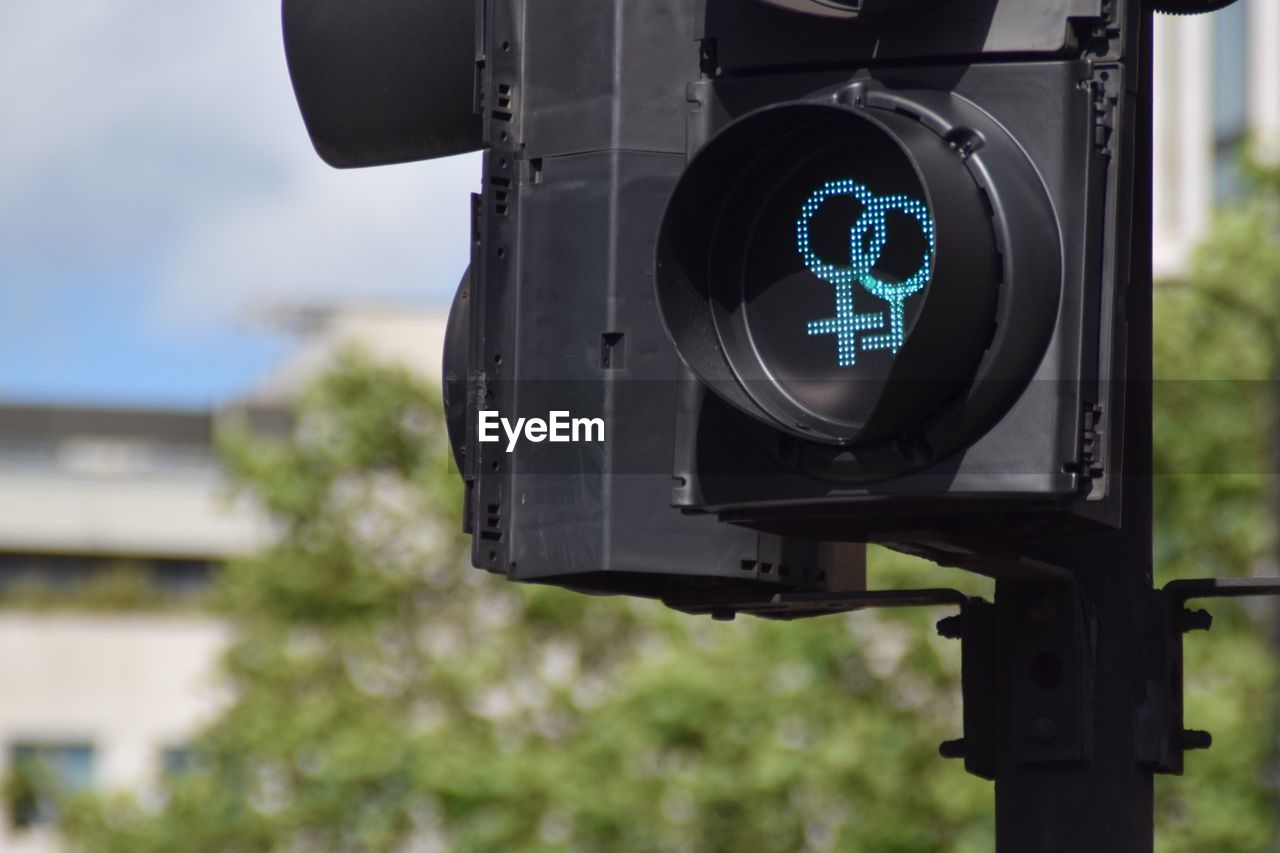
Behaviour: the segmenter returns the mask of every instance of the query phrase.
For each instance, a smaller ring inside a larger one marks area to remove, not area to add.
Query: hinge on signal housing
[[[1092,96],[1092,104],[1094,136],[1093,142],[1096,149],[1103,154],[1110,155],[1115,121],[1115,115],[1118,98],[1112,90],[1114,86],[1111,76],[1115,71],[1097,70],[1090,85]]]
[[[1091,479],[1101,476],[1105,467],[1105,432],[1100,426],[1104,410],[1100,404],[1087,404],[1084,412],[1080,470],[1082,475]]]

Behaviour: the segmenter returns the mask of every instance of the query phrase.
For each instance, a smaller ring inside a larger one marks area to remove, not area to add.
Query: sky
[[[479,187],[479,155],[364,170],[334,171],[315,156],[293,98],[284,58],[277,0],[221,0],[213,4],[166,0],[78,0],[74,4],[0,0],[0,208],[0,401],[199,407],[235,397],[267,373],[290,349],[291,339],[268,320],[273,311],[311,305],[361,304],[446,307],[468,257],[468,194]]]

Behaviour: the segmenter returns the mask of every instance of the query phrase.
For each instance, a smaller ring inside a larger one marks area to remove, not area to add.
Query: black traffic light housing
[[[984,554],[1120,521],[1124,301],[1133,167],[1131,66],[1138,0],[475,0],[384,0],[380,23],[362,34],[335,0],[285,0],[287,51],[302,110],[321,156],[341,166],[387,162],[485,147],[482,187],[474,199],[472,272],[458,292],[448,347],[446,387],[476,564],[516,579],[689,601],[770,589],[816,590],[859,583],[859,561],[825,543],[879,541],[945,562],[977,566]],[[480,413],[544,418],[557,410],[606,423],[603,443],[482,442]],[[358,91],[352,71],[366,68],[373,87]],[[407,83],[391,72],[406,54]]]
[[[916,15],[879,16],[870,2],[833,20],[825,4],[803,2],[733,3],[708,0],[702,36],[705,79],[691,86],[690,161],[668,207],[657,243],[656,285],[665,322],[689,371],[678,415],[674,504],[788,536],[880,541],[948,563],[979,565],[984,555],[1017,553],[1018,542],[1119,525],[1123,373],[1135,99],[1130,68],[1138,5],[1095,0],[945,4]],[[936,234],[936,247],[919,250],[925,232]],[[855,242],[840,255],[842,227]],[[825,246],[815,249],[819,227],[826,228]],[[926,287],[911,276],[929,268]]]
[[[684,84],[699,73],[691,7],[654,2],[533,4],[463,0],[385,0],[357,7],[331,0],[284,0],[286,50],[300,107],[318,153],[333,166],[362,166],[433,157],[486,147],[481,192],[474,197],[474,261],[455,298],[446,344],[445,399],[457,465],[468,483],[464,526],[473,535],[473,563],[517,580],[553,583],[590,592],[623,592],[663,598],[673,604],[776,590],[848,590],[865,584],[862,547],[787,539],[672,510],[669,492],[677,359],[656,312],[650,274],[653,233],[684,160]],[[514,448],[479,442],[477,419],[482,410],[520,419],[561,411],[607,423],[606,442],[581,445],[522,442]]]
[[[285,50],[293,87],[306,127],[318,154],[327,164],[340,168],[389,164],[435,158],[483,148],[482,125],[476,107],[476,6],[474,0],[283,0],[282,19]]]
[[[674,603],[781,589],[817,590],[858,588],[864,580],[861,548],[776,537],[672,509],[669,488],[680,363],[660,321],[651,272],[654,239],[663,210],[685,164],[686,84],[701,74],[691,5],[639,0],[618,4],[561,2],[486,3],[481,84],[486,151],[483,192],[476,198],[471,286],[456,302],[467,304],[466,358],[454,356],[453,376],[468,376],[465,439],[459,449],[468,490],[467,517],[474,540],[473,563],[517,580],[541,581],[595,592],[621,592],[660,597]],[[605,442],[580,444],[480,442],[477,419],[483,410],[509,417],[545,417],[554,410],[604,420]]]

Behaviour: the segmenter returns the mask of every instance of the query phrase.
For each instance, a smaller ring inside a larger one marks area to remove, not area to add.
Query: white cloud
[[[73,5],[0,0],[0,76],[7,84],[0,98],[0,274],[15,276],[20,269],[25,281],[0,281],[0,289],[19,284],[43,289],[84,286],[85,272],[125,270],[156,289],[148,294],[156,322],[191,330],[234,322],[248,306],[299,300],[394,299],[444,302],[468,258],[468,193],[479,185],[479,166],[475,157],[355,172],[330,171],[312,151],[289,87],[280,35],[279,4],[270,0],[227,0],[203,4],[155,0],[81,0]]]
[[[316,161],[293,176],[288,189],[248,204],[229,207],[183,235],[163,277],[169,286],[160,305],[164,316],[186,326],[207,316],[307,300],[325,302],[380,300],[446,302],[451,296],[469,257],[468,193],[478,186],[479,166],[472,156],[432,163],[330,174]]]

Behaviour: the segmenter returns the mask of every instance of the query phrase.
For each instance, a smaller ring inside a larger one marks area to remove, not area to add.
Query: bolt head
[[[1057,728],[1054,720],[1046,716],[1040,716],[1033,721],[1031,729],[1031,735],[1034,741],[1041,744],[1047,744],[1051,743],[1056,739],[1057,733]]]

